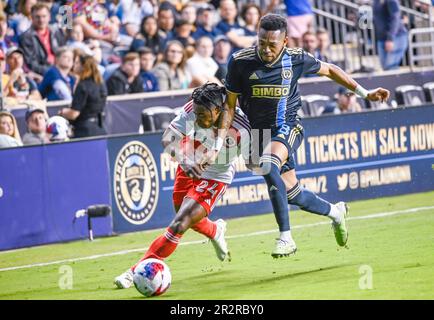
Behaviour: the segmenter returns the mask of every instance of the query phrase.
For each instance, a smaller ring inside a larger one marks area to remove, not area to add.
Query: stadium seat
[[[423,88],[425,92],[426,99],[427,100],[425,101],[434,102],[434,82],[430,82],[423,85]]]
[[[168,127],[170,123],[176,116],[174,109],[164,106],[159,106],[155,107],[151,107],[143,109],[142,114],[142,120],[143,132],[153,132],[157,131],[164,130]]]
[[[326,107],[326,105],[330,102],[330,98],[328,96],[320,95],[306,95],[308,96],[304,96],[302,101],[304,100],[307,106],[309,113],[307,113],[311,116],[317,116],[321,115],[324,111]]]
[[[404,85],[396,88],[395,91],[396,98],[398,105],[413,106],[421,105],[425,103],[426,103],[426,101],[424,93],[423,88],[419,86],[409,85]]]

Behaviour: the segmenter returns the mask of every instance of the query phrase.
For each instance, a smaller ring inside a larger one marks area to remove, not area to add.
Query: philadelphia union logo
[[[114,171],[114,191],[117,207],[126,220],[133,224],[139,225],[147,222],[154,213],[158,200],[159,181],[157,167],[154,159],[150,151],[145,144],[139,141],[131,141],[125,145],[120,151],[116,159]]]
[[[292,73],[291,69],[283,69],[282,72],[282,78],[287,80],[291,78],[292,77]]]

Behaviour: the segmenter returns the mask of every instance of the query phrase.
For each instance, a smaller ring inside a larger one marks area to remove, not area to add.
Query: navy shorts
[[[295,169],[295,161],[294,154],[300,146],[304,137],[304,130],[302,126],[298,121],[294,123],[287,123],[275,128],[271,129],[271,132],[266,133],[265,129],[264,129],[252,134],[251,163],[258,163],[259,159],[263,153],[263,149],[267,146],[270,141],[278,141],[285,145],[288,151],[288,160],[282,164],[281,173],[283,173]]]

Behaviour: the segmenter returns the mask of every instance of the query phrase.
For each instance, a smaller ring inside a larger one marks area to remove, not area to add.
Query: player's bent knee
[[[287,173],[282,174],[282,180],[284,181],[287,192],[288,191],[295,187],[298,183],[298,180],[295,174],[296,173],[289,172],[285,172]]]
[[[298,181],[297,179],[293,180],[289,180],[283,179],[283,180],[285,184],[286,190],[288,191],[292,189],[297,185]]]
[[[182,219],[176,220],[171,223],[169,227],[174,233],[178,234],[182,234],[186,232],[189,229],[190,225],[190,219],[186,217],[183,217]]]

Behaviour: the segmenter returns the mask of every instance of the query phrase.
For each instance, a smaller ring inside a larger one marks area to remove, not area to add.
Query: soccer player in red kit
[[[246,116],[237,108],[235,113],[234,120],[224,141],[218,138],[217,126],[225,97],[225,88],[213,83],[208,83],[192,91],[192,99],[184,107],[183,111],[173,120],[163,136],[163,146],[179,163],[174,184],[173,199],[176,215],[164,233],[154,240],[142,259],[135,265],[114,279],[117,288],[129,288],[133,282],[133,272],[138,263],[149,258],[155,258],[163,260],[173,253],[185,232],[190,228],[208,237],[213,245],[219,260],[231,259],[225,238],[226,224],[224,220],[211,221],[208,217],[217,202],[223,195],[228,185],[232,182],[235,172],[234,163],[241,153],[246,160],[250,149],[250,126]],[[197,164],[206,151],[216,149],[220,151],[216,162],[205,167]]]

